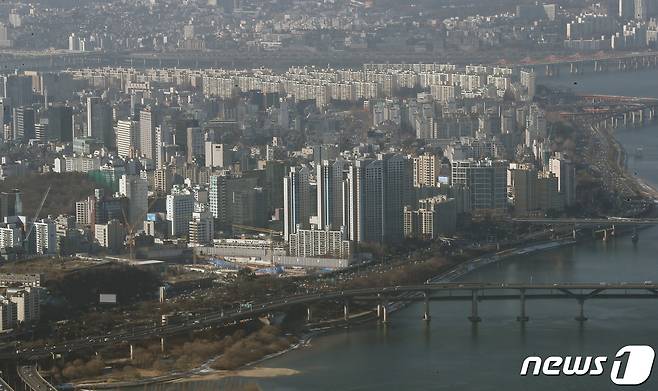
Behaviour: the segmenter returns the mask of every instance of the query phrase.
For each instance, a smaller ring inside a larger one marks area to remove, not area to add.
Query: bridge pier
[[[526,314],[526,304],[525,289],[520,289],[520,314],[517,318],[517,322],[518,321],[522,323],[528,322],[529,318]]]
[[[427,321],[428,323],[431,319],[430,310],[429,292],[425,292],[424,295],[424,311],[423,320]]]
[[[472,290],[472,305],[471,314],[472,315],[467,318],[473,323],[477,323],[481,321],[481,319],[478,314],[478,297],[477,290]]]
[[[581,322],[581,323],[587,321],[587,317],[585,317],[584,312],[584,305],[585,299],[581,298],[578,299],[579,309],[579,314],[576,318],[575,316],[575,320]]]

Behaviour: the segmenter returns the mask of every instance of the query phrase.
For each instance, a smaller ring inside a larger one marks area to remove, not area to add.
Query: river
[[[470,310],[469,303],[431,303],[432,320],[429,325],[421,320],[421,304],[412,305],[394,314],[387,326],[368,324],[312,339],[309,346],[265,362],[260,366],[295,369],[299,374],[252,380],[268,391],[339,390],[562,390],[617,390],[607,375],[596,377],[520,377],[519,372],[522,361],[528,355],[547,356],[554,355],[613,356],[621,346],[636,344],[658,346],[658,303],[651,301],[617,300],[586,301],[585,312],[589,320],[582,325],[574,320],[578,309],[575,301],[529,301],[527,310],[530,320],[524,327],[515,320],[519,307],[518,302],[483,302],[480,306],[481,323],[474,327],[466,318]],[[484,267],[462,277],[462,281],[474,282],[543,283],[566,282],[631,282],[658,281],[658,226],[640,232],[640,242],[634,246],[629,237],[621,237],[605,243],[598,241],[510,259]],[[568,76],[547,82],[555,85],[570,86],[577,91],[606,94],[658,97],[658,70],[637,73],[586,75],[575,78]],[[645,150],[642,159],[629,158],[628,168],[654,186],[658,186],[658,125],[643,128],[618,131],[618,139],[627,150],[633,151],[640,146]],[[198,382],[181,385],[156,386],[147,388],[170,391],[219,389],[219,383]],[[658,389],[657,374],[636,389]]]

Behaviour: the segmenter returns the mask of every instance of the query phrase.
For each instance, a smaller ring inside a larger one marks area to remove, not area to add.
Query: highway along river
[[[262,363],[261,367],[292,369],[298,374],[267,378],[249,379],[266,391],[347,390],[571,390],[617,390],[610,380],[609,371],[603,376],[520,377],[522,359],[529,355],[546,356],[612,356],[624,345],[643,344],[658,348],[658,301],[609,300],[590,300],[585,303],[585,314],[589,319],[582,327],[574,319],[578,310],[575,300],[529,301],[527,311],[530,320],[523,329],[517,320],[519,302],[482,302],[479,308],[482,321],[475,329],[467,319],[471,304],[463,302],[431,303],[432,321],[428,326],[421,320],[422,304],[412,305],[394,314],[386,327],[369,324],[312,339],[309,346]],[[629,237],[621,237],[606,243],[599,241],[511,259],[484,267],[462,277],[461,281],[478,282],[554,283],[559,282],[658,282],[658,226],[640,232],[640,241],[635,247]],[[638,73],[615,73],[561,78],[550,83],[572,86],[577,91],[615,95],[658,96],[658,70]],[[618,138],[628,152],[643,147],[643,158],[629,160],[629,169],[658,188],[658,125],[645,128],[619,131]],[[221,389],[222,383],[217,381],[155,386],[145,389],[169,391]],[[633,389],[658,389],[658,372],[644,384]],[[234,384],[242,380],[232,379],[228,382]]]

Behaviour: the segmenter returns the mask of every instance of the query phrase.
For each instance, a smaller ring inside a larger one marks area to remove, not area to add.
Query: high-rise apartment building
[[[147,107],[140,111],[139,122],[140,146],[141,154],[148,159],[151,159],[155,160],[157,155],[156,151],[157,145],[156,135],[157,115],[156,111],[150,107]]]
[[[329,227],[334,230],[339,230],[346,225],[346,220],[344,215],[345,195],[345,189],[344,184],[347,174],[347,162],[341,159],[333,161],[324,160],[316,165],[317,197],[318,226],[322,229]]]
[[[56,225],[54,221],[49,219],[44,219],[38,222],[34,222],[33,233],[36,245],[35,250],[37,254],[50,255],[57,253],[57,244]]]
[[[299,226],[304,229],[309,227],[311,214],[312,202],[310,190],[310,168],[303,166],[301,167],[291,167],[288,173],[283,179],[284,203],[284,239],[288,240],[290,234],[296,233]]]
[[[35,113],[33,108],[25,106],[15,107],[13,111],[13,130],[14,140],[26,142],[31,139],[35,138]]]
[[[549,165],[548,170],[556,176],[558,180],[558,191],[564,198],[564,203],[567,207],[576,203],[576,180],[575,165],[562,154],[557,154],[557,155],[549,159]]]
[[[440,166],[440,157],[428,152],[421,155],[413,159],[413,183],[414,187],[436,187],[438,183],[438,178]]]
[[[470,208],[475,212],[483,212],[487,211],[499,213],[504,211],[507,207],[507,171],[508,165],[507,161],[484,159],[486,160],[478,160],[471,159],[467,160],[461,160],[452,162],[452,170],[451,181],[454,186],[462,186],[468,189],[470,194]]]
[[[87,131],[86,136],[103,143],[107,148],[112,148],[116,145],[113,127],[112,110],[110,106],[99,97],[87,97]]]
[[[148,180],[138,175],[125,175],[124,173],[119,182],[119,193],[128,199],[128,215],[129,223],[135,227],[141,227],[148,211]]]
[[[139,127],[135,121],[125,120],[118,120],[116,128],[116,143],[118,155],[122,157],[135,157],[139,155],[140,147]]]

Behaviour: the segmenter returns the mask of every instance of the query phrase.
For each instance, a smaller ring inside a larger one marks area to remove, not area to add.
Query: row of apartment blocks
[[[13,329],[20,324],[33,322],[39,320],[40,314],[41,276],[36,274],[18,274],[2,273],[0,276],[0,332],[6,332]]]
[[[473,65],[458,69],[452,64],[393,64],[389,65],[371,64],[360,70],[342,69],[323,69],[312,67],[294,67],[283,73],[279,74],[267,69],[247,70],[232,70],[216,69],[194,70],[185,69],[167,70],[153,69],[140,71],[130,68],[106,68],[71,70],[67,71],[75,78],[88,80],[95,86],[104,88],[113,87],[126,91],[136,89],[149,89],[149,83],[159,83],[181,85],[201,88],[206,97],[230,98],[235,96],[237,89],[244,91],[259,90],[264,93],[275,93],[291,95],[298,100],[316,100],[316,106],[324,107],[332,100],[352,101],[392,97],[401,88],[417,88],[430,89],[437,99],[443,100],[445,95],[471,97],[491,95],[486,87],[493,87],[494,96],[502,97],[513,84],[523,88],[526,100],[532,100],[535,89],[535,74],[529,71],[517,71],[511,68],[480,66]]]

